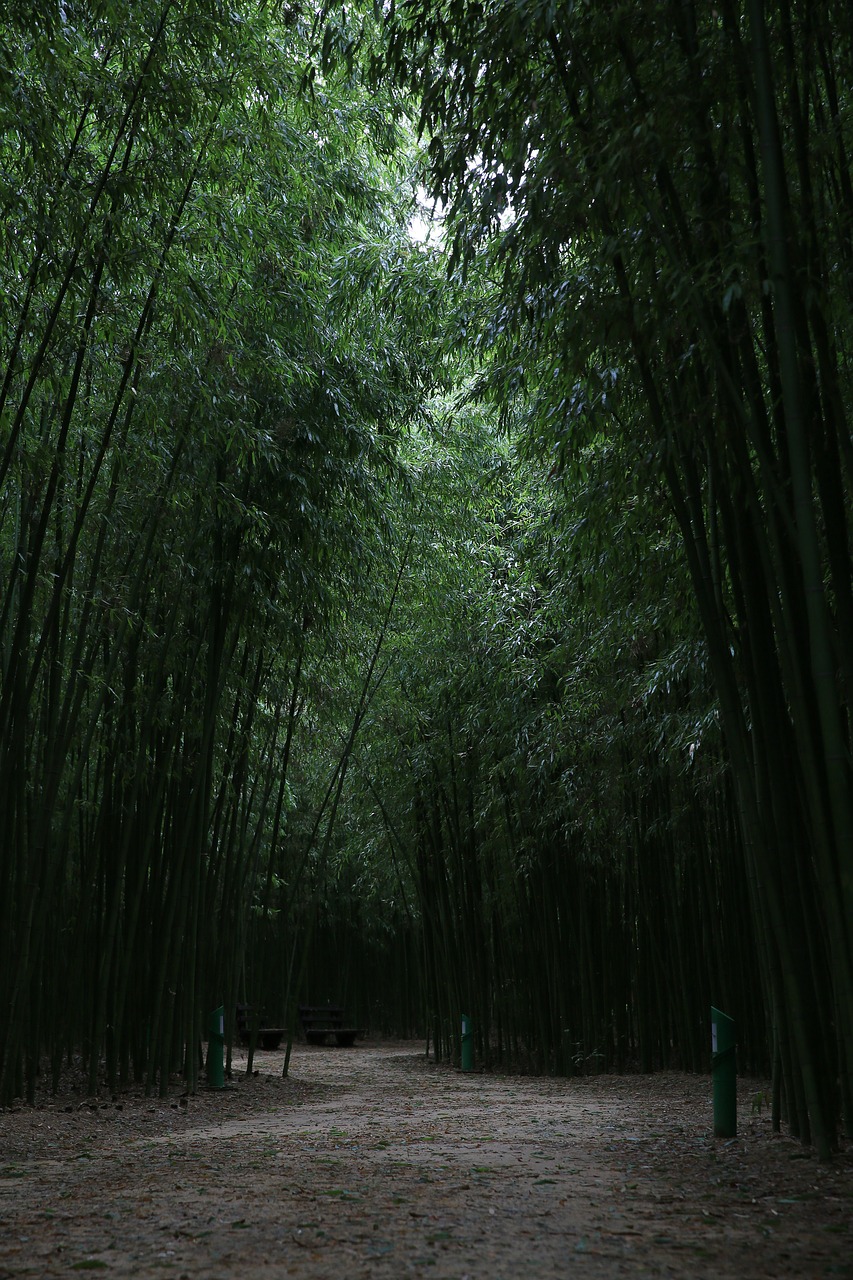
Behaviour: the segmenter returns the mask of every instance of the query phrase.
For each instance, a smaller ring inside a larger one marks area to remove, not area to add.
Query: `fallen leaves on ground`
[[[258,1076],[238,1076],[232,1089],[152,1100],[135,1091],[94,1101],[66,1094],[2,1114],[0,1162],[0,1278],[90,1271],[119,1276],[227,1279],[247,1273],[313,1279],[340,1272],[379,1280],[404,1275],[476,1280],[578,1276],[853,1277],[853,1152],[826,1166],[789,1139],[771,1133],[768,1115],[754,1110],[755,1084],[742,1083],[739,1138],[724,1143],[712,1140],[710,1079],[676,1074],[559,1080],[463,1074],[426,1060],[413,1043],[373,1043],[349,1049],[295,1047],[289,1079],[281,1079],[281,1053],[258,1054]]]

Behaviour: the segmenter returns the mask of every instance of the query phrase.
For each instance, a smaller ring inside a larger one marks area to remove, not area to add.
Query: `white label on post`
[[[224,1036],[224,1013],[220,1015],[219,1023],[220,1021],[219,1034]]]
[[[717,1026],[716,1022],[712,1022],[712,1052],[715,1053],[717,1052]]]

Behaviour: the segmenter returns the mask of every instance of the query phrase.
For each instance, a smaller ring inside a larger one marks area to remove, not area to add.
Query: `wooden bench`
[[[327,1005],[325,1006],[299,1006],[299,1015],[307,1043],[315,1045],[326,1045],[328,1036],[333,1036],[336,1044],[341,1047],[352,1047],[359,1029],[344,1026],[343,1009],[338,1006]]]
[[[262,1018],[258,1027],[256,1037],[256,1048],[271,1051],[278,1049],[282,1039],[286,1033],[286,1028],[273,1028],[266,1026]],[[251,1037],[251,1006],[238,1003],[236,1011],[236,1027],[239,1041],[242,1046],[249,1046]]]

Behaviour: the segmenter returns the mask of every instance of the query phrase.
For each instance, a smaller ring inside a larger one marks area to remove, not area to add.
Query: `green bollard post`
[[[714,1137],[731,1138],[736,1137],[737,1129],[736,1061],[735,1025],[733,1019],[711,1006]]]
[[[225,1088],[224,1075],[224,1006],[220,1006],[212,1012],[209,1019],[208,1032],[207,1081],[210,1088],[221,1089]]]
[[[470,1073],[473,1069],[473,1035],[471,1027],[471,1018],[467,1015],[463,1013],[462,1018],[461,1059],[461,1071]]]

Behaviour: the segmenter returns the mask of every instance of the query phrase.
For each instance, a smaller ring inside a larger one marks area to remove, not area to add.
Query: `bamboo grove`
[[[409,0],[377,9],[172,0],[11,7],[0,23],[0,191],[3,244],[0,343],[0,1103],[81,1062],[91,1091],[135,1079],[165,1093],[175,1072],[196,1088],[206,1011],[224,1003],[230,1042],[238,1000],[290,1024],[298,1000],[344,1002],[359,1025],[426,1036],[437,1057],[457,1055],[460,1012],[472,1015],[482,1066],[551,1072],[708,1068],[708,1005],[736,1017],[741,1068],[772,1075],[774,1119],[827,1157],[853,1122],[853,827],[849,720],[853,615],[850,545],[851,16],[841,4],[635,0],[616,5]]]
[[[829,1154],[840,1114],[853,1121],[853,827],[849,720],[851,631],[849,353],[851,191],[850,154],[851,14],[846,5],[755,0],[704,7],[692,3],[520,4],[414,1],[398,5],[389,44],[388,62],[418,94],[430,147],[434,188],[451,206],[455,260],[466,262],[487,243],[501,284],[491,320],[479,330],[497,358],[491,385],[502,400],[524,385],[530,436],[568,467],[595,430],[618,431],[654,459],[678,525],[716,689],[738,819],[776,1075],[782,1082],[793,1129]]]
[[[335,619],[349,615],[364,564],[383,553],[382,501],[394,471],[395,436],[436,378],[428,364],[428,317],[414,317],[418,265],[407,248],[393,135],[378,101],[338,83],[304,93],[311,69],[306,32],[295,14],[271,24],[260,7],[159,4],[23,6],[3,18],[2,145],[3,256],[2,383],[2,697],[0,701],[0,985],[3,991],[0,1097],[32,1090],[46,1058],[56,1079],[65,1054],[82,1049],[94,1090],[103,1064],[112,1087],[132,1074],[165,1091],[176,1064],[195,1087],[204,1007],[237,1003],[250,904],[268,918],[282,911],[282,831],[294,803],[290,779],[295,727],[323,651],[333,663]],[[409,309],[382,304],[412,267]]]

